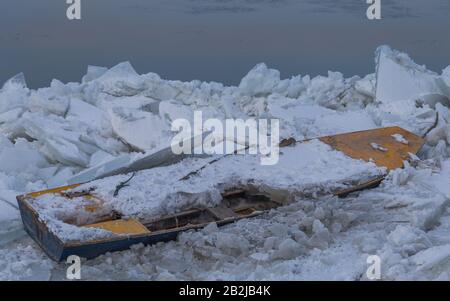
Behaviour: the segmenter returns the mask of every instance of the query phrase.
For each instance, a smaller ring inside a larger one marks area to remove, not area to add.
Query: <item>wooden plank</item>
[[[48,194],[53,194],[60,193],[67,190],[73,189],[81,185],[82,184],[72,184],[74,185],[70,185],[56,188],[50,189],[45,190],[36,192],[29,193],[20,197],[27,198],[36,198],[43,195]]]
[[[120,220],[115,220],[86,225],[83,227],[96,228],[106,230],[112,232],[116,234],[146,234],[150,232],[145,226],[138,221],[133,219],[126,220],[118,219]]]
[[[224,219],[238,217],[239,215],[237,214],[230,208],[222,206],[216,206],[218,207],[208,208],[206,209],[219,220],[223,220]]]
[[[384,167],[391,170],[403,167],[403,161],[409,159],[409,153],[416,154],[424,144],[424,139],[414,134],[399,127],[388,127],[378,129],[363,131],[341,134],[319,138],[319,140],[329,145],[333,148],[344,153],[348,156],[355,159],[361,159],[367,161],[373,161],[377,166]],[[408,141],[408,144],[401,143],[391,135],[400,134]],[[371,145],[377,144],[385,150],[376,149]]]
[[[376,178],[375,178],[368,181],[352,187],[334,192],[333,194],[341,198],[345,198],[346,197],[351,193],[377,187],[384,180],[385,176],[381,176]]]

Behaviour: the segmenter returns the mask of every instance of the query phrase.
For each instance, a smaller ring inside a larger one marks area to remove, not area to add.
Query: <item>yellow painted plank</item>
[[[120,219],[118,220],[108,221],[104,222],[87,225],[84,227],[97,228],[109,231],[118,234],[146,234],[150,232],[145,226],[138,221],[133,219],[125,220]]]
[[[82,184],[74,184],[72,185],[66,186],[50,189],[45,190],[36,192],[29,193],[25,195],[25,197],[36,198],[43,195],[48,194],[54,194],[62,192],[68,190],[73,189],[81,185]]]
[[[390,170],[403,167],[403,161],[409,159],[409,153],[416,154],[424,144],[424,139],[414,134],[399,127],[388,127],[378,129],[363,131],[341,134],[319,138],[319,140],[329,145],[333,148],[344,153],[348,156],[355,159],[361,159],[367,161],[372,160],[378,166],[386,167]],[[395,140],[391,135],[400,134],[408,141],[408,145]],[[374,143],[380,146],[385,150],[375,149],[371,146]]]

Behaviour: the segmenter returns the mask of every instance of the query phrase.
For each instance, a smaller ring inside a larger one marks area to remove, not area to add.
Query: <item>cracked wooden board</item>
[[[410,154],[417,154],[424,144],[424,139],[400,127],[389,127],[378,129],[354,132],[318,138],[321,141],[329,145],[336,150],[340,151],[352,158],[370,161],[381,167],[386,167],[388,171],[403,167],[404,161],[409,159]],[[376,187],[384,180],[385,176],[381,176],[359,184],[353,187],[334,192],[334,196],[345,197],[351,193]],[[404,139],[404,141],[395,138],[395,134]]]
[[[409,153],[416,154],[420,150],[424,143],[424,139],[406,130],[399,127],[387,127],[384,128],[348,133],[318,138],[321,141],[329,145],[336,150],[340,151],[350,157],[356,159],[360,159],[373,162],[378,166],[385,167],[389,170],[391,170],[403,167],[403,162],[409,159]],[[407,142],[407,144],[401,142],[394,138],[396,134],[402,136]],[[380,146],[380,149],[375,148],[374,144]]]

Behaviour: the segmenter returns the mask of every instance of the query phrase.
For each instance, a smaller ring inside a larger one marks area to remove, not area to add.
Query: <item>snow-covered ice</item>
[[[171,122],[178,118],[192,119],[193,110],[202,110],[204,118],[280,118],[280,138],[292,137],[299,140],[340,133],[396,125],[420,135],[427,134],[425,147],[401,169],[392,171],[378,188],[353,194],[344,200],[307,189],[313,182],[325,192],[333,188],[333,176],[349,173],[359,176],[379,172],[369,163],[354,164],[317,142],[283,149],[278,166],[259,166],[257,158],[242,156],[228,157],[210,166],[184,183],[176,185],[175,181],[212,158],[189,158],[172,165],[139,172],[131,185],[120,191],[120,199],[106,205],[129,215],[155,215],[174,212],[192,204],[212,205],[219,200],[220,190],[227,185],[244,184],[250,180],[274,187],[297,190],[295,202],[262,215],[219,228],[213,224],[202,230],[182,233],[176,241],[148,246],[137,245],[126,251],[103,255],[90,261],[82,261],[82,279],[147,279],[158,280],[191,279],[281,280],[322,279],[366,280],[367,255],[380,255],[383,280],[450,280],[450,192],[448,183],[450,179],[450,66],[437,73],[413,62],[407,54],[382,46],[376,52],[375,74],[345,78],[340,72],[330,72],[325,76],[298,75],[288,79],[281,78],[280,72],[260,63],[244,77],[238,86],[227,86],[212,82],[166,80],[153,73],[138,75],[127,61],[110,69],[90,66],[80,83],[63,83],[54,79],[49,87],[36,90],[28,89],[23,73],[4,83],[0,93],[0,280],[64,279],[66,265],[52,262],[22,229],[15,195],[61,185],[76,179],[84,179],[122,167],[132,161],[152,154],[168,147],[174,134],[170,129]],[[110,184],[128,179],[126,175],[95,181],[98,191],[108,197],[115,185]],[[78,199],[73,204],[46,212],[61,219],[79,210]],[[55,231],[70,232],[68,240],[81,238],[66,223],[55,223]],[[301,148],[305,160],[295,157],[295,148]],[[313,152],[319,160],[308,162],[308,152]],[[391,138],[402,143],[409,143],[402,137],[395,135]],[[101,230],[94,230],[94,235],[109,235]],[[320,170],[325,165],[332,168]]]
[[[407,145],[408,144],[409,144],[408,140],[400,134],[393,134],[392,136],[396,141]]]

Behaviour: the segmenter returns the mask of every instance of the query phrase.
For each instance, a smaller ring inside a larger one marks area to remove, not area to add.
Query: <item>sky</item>
[[[365,0],[82,0],[82,20],[71,21],[66,18],[67,5],[64,0],[1,0],[0,5],[0,86],[9,78],[20,72],[24,73],[29,87],[35,88],[48,86],[54,77],[64,82],[80,81],[89,64],[110,67],[122,61],[130,61],[139,73],[155,72],[167,79],[217,81],[230,85],[239,84],[240,79],[257,63],[264,62],[270,67],[280,70],[283,78],[299,74],[327,74],[328,70],[339,71],[347,76],[368,74],[374,72],[374,52],[377,46],[387,44],[397,49],[407,52],[418,62],[439,73],[450,63],[450,0],[382,0],[382,20],[371,21],[366,18],[367,5]]]

